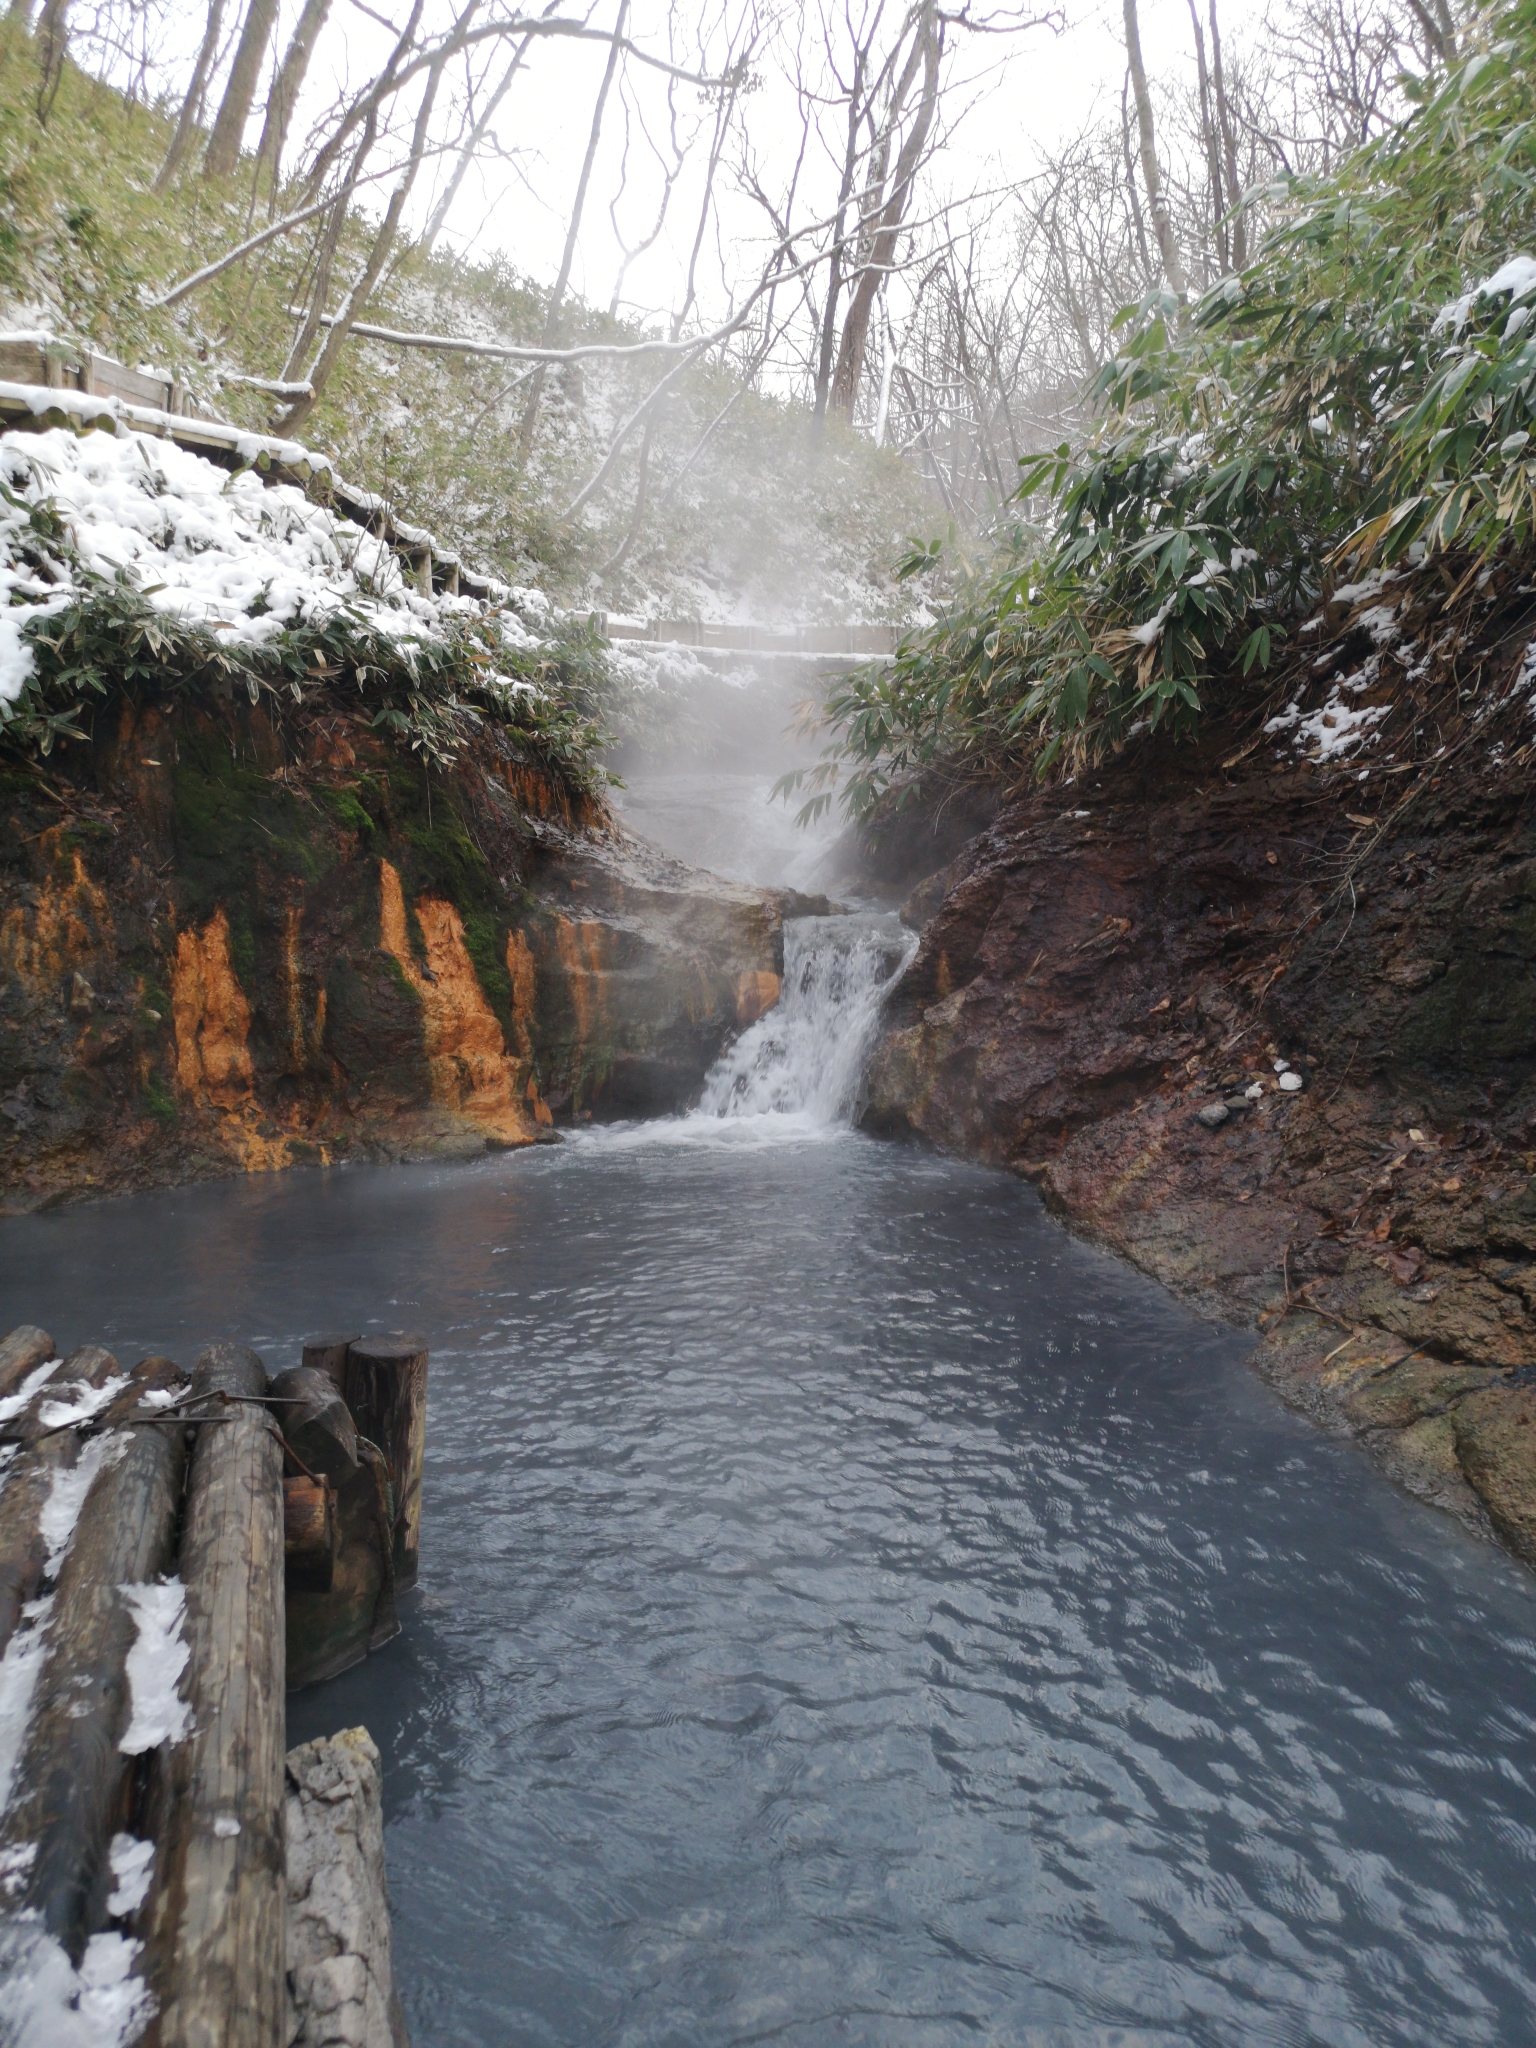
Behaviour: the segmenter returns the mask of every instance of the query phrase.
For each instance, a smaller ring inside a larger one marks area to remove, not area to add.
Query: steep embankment
[[[1376,753],[1366,781],[1357,760],[1278,759],[1273,737],[1211,726],[1197,747],[1148,742],[1065,787],[1029,788],[911,901],[923,944],[891,1007],[869,1079],[870,1121],[1025,1173],[1066,1220],[1201,1305],[1261,1331],[1257,1363],[1296,1404],[1360,1434],[1411,1489],[1498,1532],[1536,1564],[1536,772],[1529,759],[1529,682],[1515,638],[1501,710],[1417,762]],[[1277,1062],[1304,1083],[1282,1088]]]
[[[42,768],[12,761],[0,773],[0,1174],[12,1210],[69,1195],[345,1156],[451,1156],[534,1140],[556,1120],[676,1108],[696,1087],[724,1039],[778,997],[784,898],[703,877],[625,838],[597,803],[572,801],[489,729],[451,772],[430,771],[342,706],[313,704],[279,724],[263,708],[127,702],[97,722],[111,729]]]

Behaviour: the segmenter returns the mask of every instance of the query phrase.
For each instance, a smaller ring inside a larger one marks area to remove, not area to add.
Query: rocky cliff
[[[1024,1173],[1066,1220],[1210,1311],[1258,1329],[1257,1363],[1296,1404],[1362,1435],[1410,1488],[1486,1527],[1536,1564],[1536,924],[1536,773],[1512,750],[1527,740],[1524,698],[1512,711],[1509,754],[1486,729],[1402,771],[1278,764],[1273,748],[1218,722],[1196,746],[1149,743],[1064,786],[1026,789],[908,907],[922,946],[891,1007],[869,1079],[869,1123]]]
[[[534,1141],[562,1121],[682,1107],[727,1037],[777,999],[786,898],[697,874],[627,838],[598,803],[570,798],[491,726],[450,772],[425,765],[339,699],[307,703],[281,721],[239,700],[121,699],[87,745],[73,744],[43,763],[0,758],[0,1185],[7,1208],[224,1172],[353,1157],[452,1156]]]

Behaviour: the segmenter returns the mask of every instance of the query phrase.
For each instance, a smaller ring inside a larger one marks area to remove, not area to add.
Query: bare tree
[[[180,108],[176,125],[153,187],[157,194],[169,189],[185,156],[201,113],[213,67],[219,51],[226,0],[210,0],[205,30],[188,87]]]
[[[267,51],[277,22],[278,0],[250,0],[225,90],[205,151],[203,167],[207,176],[230,177],[238,163],[241,145]]]
[[[1140,45],[1137,0],[1123,0],[1124,33],[1139,134],[1141,166],[1153,227],[1168,284],[1178,298],[1183,299],[1187,292],[1187,279],[1168,210],[1157,157],[1152,105]]]
[[[293,116],[317,42],[329,15],[331,0],[306,0],[271,89],[257,151],[258,170],[266,173],[275,192],[280,177],[281,161]]]
[[[621,54],[623,33],[628,14],[629,0],[621,0],[612,39],[592,117],[587,146],[568,222],[559,270],[548,300],[543,339],[550,346],[558,339],[561,309],[574,260],[587,193],[601,135],[605,107]],[[517,439],[516,463],[519,470],[526,469],[531,454],[544,383],[542,367],[532,376]]]
[[[863,198],[858,269],[842,331],[831,394],[831,404],[851,419],[857,401],[870,319],[877,295],[894,261],[899,233],[933,128],[938,103],[943,31],[933,0],[924,0],[914,11],[913,29],[906,59],[882,113],[870,158],[870,173]],[[916,108],[900,144],[894,175],[888,178],[889,158],[920,69],[922,73]]]
[[[481,153],[495,116],[522,67],[535,38],[530,32],[519,39],[500,82],[485,103],[458,152],[453,169],[433,209],[422,236],[423,250],[430,252],[440,234],[469,170]],[[556,11],[560,0],[548,0],[541,18],[548,19]]]

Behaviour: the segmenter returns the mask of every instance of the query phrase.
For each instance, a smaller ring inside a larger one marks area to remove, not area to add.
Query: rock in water
[[[296,1747],[285,1758],[286,1782],[289,2019],[286,2048],[410,2048],[394,1983],[382,1823],[380,1754],[365,1728],[358,1727]]]

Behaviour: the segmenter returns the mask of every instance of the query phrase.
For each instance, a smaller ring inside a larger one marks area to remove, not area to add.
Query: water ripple
[[[716,2048],[744,2043],[1143,2048],[1525,2044],[1536,1987],[1533,1621],[1527,1580],[1388,1490],[1356,1454],[1288,1418],[1240,1367],[1242,1345],[1055,1232],[1025,1188],[949,1163],[848,1138],[837,1144],[592,1143],[462,1170],[296,1176],[11,1223],[2,1249],[8,1297],[62,1338],[189,1353],[209,1336],[264,1333],[275,1363],[307,1326],[422,1324],[434,1338],[421,1589],[402,1640],[367,1666],[291,1703],[291,1738],[366,1720],[385,1752],[398,1965],[416,2043]]]

